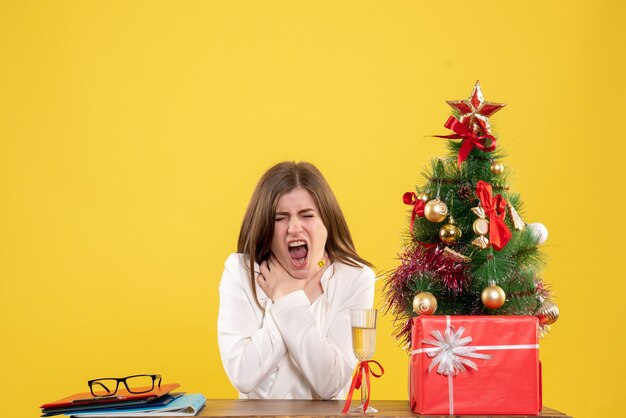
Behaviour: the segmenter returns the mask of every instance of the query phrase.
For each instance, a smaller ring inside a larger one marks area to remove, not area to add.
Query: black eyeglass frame
[[[136,394],[145,393],[149,392],[153,390],[155,386],[155,381],[158,379],[157,387],[160,389],[161,381],[161,374],[138,374],[136,375],[132,375],[121,378],[115,378],[111,377],[107,378],[101,378],[90,380],[87,382],[90,389],[91,393],[94,397],[103,397],[114,396],[117,392],[119,388],[119,384],[123,383],[129,393]],[[135,378],[136,377],[150,377],[152,380],[152,384],[149,388],[144,390],[140,390],[132,389],[127,383],[127,379]],[[94,384],[98,384],[111,393],[104,395],[96,395],[94,388]],[[115,389],[111,392],[103,383],[99,383],[99,381],[112,381],[116,381],[116,385]]]

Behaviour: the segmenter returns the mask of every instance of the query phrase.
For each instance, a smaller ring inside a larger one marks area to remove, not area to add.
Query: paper
[[[125,417],[148,417],[171,416],[195,416],[205,404],[206,398],[201,394],[186,394],[165,405],[153,405],[147,404],[139,406],[120,409],[111,408],[81,412],[76,412],[71,414],[72,417],[81,418]]]

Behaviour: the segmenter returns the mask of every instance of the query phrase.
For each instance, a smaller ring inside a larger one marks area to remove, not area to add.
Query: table
[[[311,400],[252,400],[230,399],[207,399],[205,406],[197,416],[214,418],[255,417],[304,418],[335,417],[339,418],[344,417],[341,413],[345,402],[338,400],[329,401]],[[418,417],[410,409],[408,401],[404,400],[371,400],[371,404],[380,411],[370,416],[385,418],[395,418]],[[539,416],[545,418],[572,418],[572,417],[544,406],[543,411]],[[486,416],[462,416],[466,418],[489,418]],[[350,416],[364,416],[357,414],[346,414]],[[526,415],[517,415],[518,418],[527,417]],[[494,416],[494,418],[507,418],[504,416]]]

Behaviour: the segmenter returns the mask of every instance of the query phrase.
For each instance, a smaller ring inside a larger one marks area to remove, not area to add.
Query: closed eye
[[[306,218],[310,218],[315,217],[316,213],[313,209],[305,209],[301,211],[300,210],[299,215]]]

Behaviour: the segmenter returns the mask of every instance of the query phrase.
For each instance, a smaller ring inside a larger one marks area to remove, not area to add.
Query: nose
[[[298,217],[297,217],[293,216],[295,217],[291,217],[288,224],[288,228],[287,232],[290,234],[294,234],[300,232],[302,229],[302,224]]]

